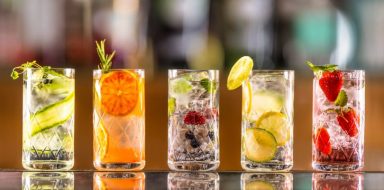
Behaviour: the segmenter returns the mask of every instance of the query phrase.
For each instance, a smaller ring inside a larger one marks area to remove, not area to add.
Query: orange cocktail
[[[94,105],[93,120],[94,132],[94,165],[96,169],[103,170],[142,170],[145,164],[145,142],[144,91],[144,71],[139,69],[135,70],[121,69],[114,69],[107,72],[100,70],[95,70],[93,83],[94,87],[94,93],[93,97]]]

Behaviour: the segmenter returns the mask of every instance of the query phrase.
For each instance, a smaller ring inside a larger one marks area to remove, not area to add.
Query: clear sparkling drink
[[[74,161],[74,113],[75,91],[75,84],[74,75],[75,71],[72,69],[52,69],[48,70],[42,69],[27,69],[23,76],[23,149],[22,164],[25,169],[36,170],[63,170],[72,169]]]
[[[219,87],[219,71],[215,70],[196,71],[190,70],[169,70],[168,87],[168,165],[172,170],[197,171],[205,171],[218,169],[219,164]]]
[[[264,190],[274,189],[283,190],[292,190],[293,188],[293,177],[291,173],[243,173],[241,176],[241,189],[244,190],[259,190],[257,189]]]
[[[113,69],[103,73],[102,70],[94,70],[94,92],[93,99],[94,103],[93,120],[93,143],[94,167],[99,170],[118,170],[137,171],[143,169],[145,165],[145,119],[144,76],[144,71],[140,69],[133,70],[125,69]]]
[[[248,79],[242,83],[242,131],[241,164],[243,169],[250,171],[282,171],[291,170],[293,163],[293,113],[294,81],[294,71],[281,71],[253,70]]]
[[[364,162],[364,139],[365,117],[365,75],[364,71],[356,70],[354,71],[338,71],[338,83],[340,83],[340,91],[336,100],[330,101],[330,95],[333,91],[324,91],[321,86],[325,77],[321,75],[315,75],[313,82],[313,126],[312,161],[312,165],[314,169],[324,171],[353,171],[362,169]]]

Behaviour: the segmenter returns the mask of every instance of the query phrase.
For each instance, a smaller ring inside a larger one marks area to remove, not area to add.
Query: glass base
[[[312,162],[312,166],[314,170],[323,171],[328,171],[332,172],[333,171],[338,172],[347,171],[345,172],[354,171],[361,171],[363,167],[363,164],[361,163],[336,163],[338,164],[330,163],[324,163]]]
[[[264,172],[271,172],[282,171],[282,172],[291,170],[293,166],[293,164],[292,163],[288,164],[270,163],[257,163],[249,161],[242,161],[241,164],[242,168],[247,171]]]
[[[23,167],[28,170],[69,170],[73,167],[74,163],[73,161],[51,161],[39,160],[36,160],[32,161],[23,161]]]
[[[97,170],[106,171],[139,171],[143,169],[145,165],[145,161],[141,161],[143,162],[127,163],[110,163],[94,162],[94,166]]]
[[[171,170],[178,171],[211,171],[216,170],[219,166],[220,162],[219,161],[209,162],[199,161],[195,161],[191,162],[190,161],[186,162],[168,162],[168,165]]]

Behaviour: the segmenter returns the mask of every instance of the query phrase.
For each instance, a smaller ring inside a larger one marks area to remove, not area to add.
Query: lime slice
[[[270,183],[265,181],[251,181],[253,182],[246,183],[245,186],[245,190],[275,190],[274,186]]]
[[[172,97],[171,96],[168,100],[168,116],[174,115],[173,114],[175,110],[176,103],[176,99]]]
[[[100,159],[103,159],[105,156],[107,152],[108,144],[108,135],[106,130],[101,120],[100,121],[98,127],[97,125],[96,134],[96,138],[98,146],[97,152]]]
[[[269,132],[263,129],[257,128],[247,128],[246,131],[244,144],[245,150],[245,154],[247,158],[247,159],[251,160],[255,162],[266,162],[274,158],[277,148],[277,143],[273,135]]]
[[[170,89],[172,94],[176,95],[185,94],[191,91],[192,90],[192,86],[190,82],[184,78],[178,78],[170,81]]]
[[[251,57],[247,56],[244,56],[240,58],[232,67],[227,80],[227,86],[228,90],[233,90],[241,86],[241,85],[249,76],[252,70],[253,66],[253,61]]]
[[[278,145],[280,146],[284,146],[286,144],[290,137],[290,133],[289,126],[287,122],[287,118],[285,114],[278,112],[267,112],[260,116],[260,117],[255,124],[255,127],[267,130],[268,132],[272,133],[276,140]]]
[[[30,135],[33,136],[38,133],[44,130],[54,127],[59,126],[64,123],[73,116],[74,108],[74,93],[71,93],[70,95],[63,99],[55,103],[45,107],[35,113],[35,114],[31,115],[30,120],[31,121],[30,125],[31,131]]]
[[[251,103],[248,114],[248,119],[252,121],[256,121],[257,117],[266,112],[270,112],[271,111],[276,112],[280,112],[284,106],[284,102],[283,98],[279,93],[271,91],[261,90],[262,91],[257,91],[252,94],[252,98],[250,99]]]

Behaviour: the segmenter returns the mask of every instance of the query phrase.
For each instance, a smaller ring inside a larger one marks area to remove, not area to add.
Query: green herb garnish
[[[216,89],[217,85],[215,81],[212,81],[207,78],[205,78],[200,81],[200,85],[208,92],[210,93],[214,93]]]
[[[112,52],[112,54],[106,54],[105,51],[105,41],[107,40],[103,40],[99,42],[96,41],[97,51],[98,56],[100,60],[99,70],[100,69],[101,69],[103,73],[108,72],[112,65],[112,60],[115,54],[115,51]]]
[[[49,66],[40,66],[35,60],[33,61],[24,63],[20,66],[13,68],[12,73],[11,71],[11,76],[14,80],[16,79],[28,69],[31,68],[43,69],[45,73],[49,71],[50,71],[51,67]]]
[[[311,69],[315,74],[318,74],[325,71],[333,72],[334,71],[337,69],[337,65],[332,64],[322,65],[315,65],[309,61],[306,62],[306,63]]]

